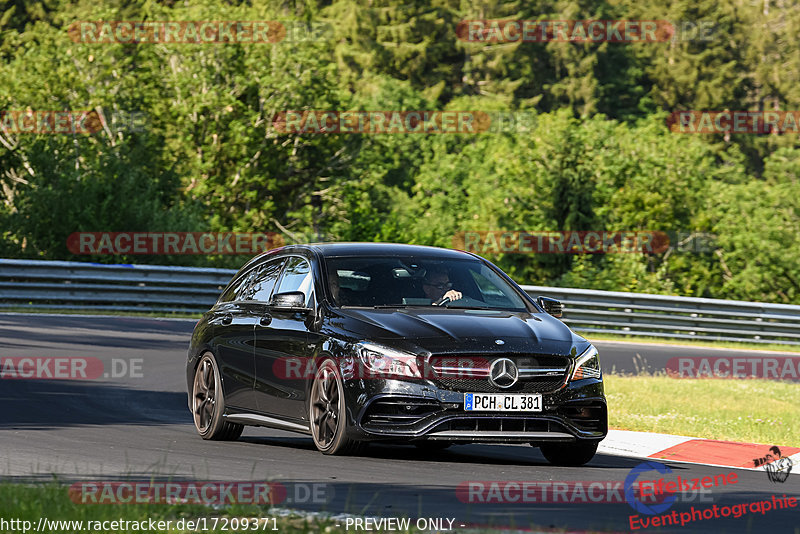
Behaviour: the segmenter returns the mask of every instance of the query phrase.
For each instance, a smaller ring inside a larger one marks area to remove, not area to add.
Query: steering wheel
[[[450,297],[449,297],[444,296],[432,304],[435,306],[440,306],[445,305],[451,301]]]
[[[455,308],[475,306],[476,307],[486,307],[487,303],[483,301],[465,295],[460,299],[456,300],[452,300],[449,298],[444,297],[433,303],[433,305],[440,306],[449,306],[449,304],[453,303]]]

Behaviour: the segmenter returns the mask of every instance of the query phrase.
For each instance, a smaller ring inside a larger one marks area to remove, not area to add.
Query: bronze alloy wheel
[[[343,386],[341,376],[335,362],[328,358],[320,366],[316,373],[311,389],[309,407],[312,436],[316,447],[325,454],[351,454],[361,450],[361,443],[347,438],[345,430],[345,418],[346,410],[344,397],[342,393]]]
[[[242,425],[226,422],[223,417],[224,409],[224,399],[220,376],[216,361],[211,354],[207,353],[201,359],[196,369],[193,387],[193,404],[192,409],[195,426],[198,432],[204,439],[217,440],[236,440],[244,430]]]

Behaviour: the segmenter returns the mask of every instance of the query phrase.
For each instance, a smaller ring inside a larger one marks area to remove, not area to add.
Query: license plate
[[[464,401],[465,411],[483,411],[506,412],[542,412],[542,395],[538,394],[495,394],[473,393],[465,393],[465,397]]]

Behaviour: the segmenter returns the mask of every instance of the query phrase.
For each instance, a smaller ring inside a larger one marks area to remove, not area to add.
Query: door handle
[[[232,315],[230,314],[226,314],[222,317],[221,322],[222,324],[227,325],[231,324],[232,322]]]
[[[267,326],[271,323],[272,319],[272,315],[266,314],[265,315],[261,317],[259,323],[263,326]]]

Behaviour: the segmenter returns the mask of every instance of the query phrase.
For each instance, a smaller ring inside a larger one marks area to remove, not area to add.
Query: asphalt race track
[[[526,528],[533,526],[630,532],[629,516],[635,513],[627,503],[500,503],[462,502],[455,489],[467,481],[622,481],[641,460],[600,454],[584,468],[552,467],[534,448],[526,446],[467,445],[436,453],[424,452],[410,446],[371,446],[362,457],[325,457],[314,449],[310,438],[278,431],[248,428],[237,443],[207,442],[196,436],[186,404],[184,362],[193,321],[122,317],[94,317],[0,314],[0,357],[24,357],[84,356],[102,359],[105,371],[95,380],[0,380],[0,479],[16,481],[60,480],[150,480],[277,481],[286,484],[289,499],[281,505],[297,509],[387,517],[396,516],[455,518],[454,526],[472,524]],[[793,475],[784,484],[771,483],[763,472],[737,470],[738,484],[715,489],[701,501],[676,503],[671,510],[680,512],[696,507],[727,506],[771,499],[773,495],[800,497],[800,477]],[[797,509],[694,522],[667,529],[673,532],[769,532],[773,534],[800,531],[800,514]],[[624,343],[597,342],[604,368],[632,372],[637,353],[653,368],[662,367],[671,356],[720,355],[717,349]],[[726,472],[720,468],[664,462],[682,478],[696,478]],[[324,483],[320,499],[312,503],[297,491],[301,483]]]

